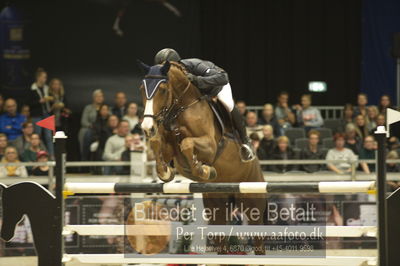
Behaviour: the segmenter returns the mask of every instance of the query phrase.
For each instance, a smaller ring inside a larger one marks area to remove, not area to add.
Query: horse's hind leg
[[[203,158],[214,158],[215,151],[212,147],[212,142],[208,136],[204,136],[202,137],[188,137],[182,140],[180,147],[181,151],[184,155],[188,161],[193,175],[203,180],[208,180],[215,179],[217,175],[215,168],[210,166],[204,165],[198,159],[195,153],[195,149],[199,154],[201,154]]]
[[[167,162],[171,162],[173,154],[173,150],[171,146],[169,144],[165,144],[165,140],[163,142],[160,135],[156,135],[149,140],[151,149],[153,150],[156,162],[156,168],[157,174],[160,179],[165,182],[168,182],[174,179],[174,170],[170,167],[168,166]]]

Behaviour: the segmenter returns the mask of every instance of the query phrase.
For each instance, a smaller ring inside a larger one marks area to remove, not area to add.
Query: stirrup
[[[239,151],[240,157],[243,163],[244,162],[249,162],[255,159],[255,154],[252,148],[247,144],[242,144]]]

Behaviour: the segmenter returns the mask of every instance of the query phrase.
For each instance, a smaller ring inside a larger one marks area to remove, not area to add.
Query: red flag
[[[54,134],[55,130],[55,116],[53,115],[37,122],[36,125],[53,131]]]

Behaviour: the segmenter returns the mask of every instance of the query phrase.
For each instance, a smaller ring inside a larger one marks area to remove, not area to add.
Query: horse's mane
[[[171,66],[173,66],[177,68],[182,72],[183,72],[184,75],[188,75],[186,74],[188,73],[184,65],[178,62],[172,61],[170,61]]]

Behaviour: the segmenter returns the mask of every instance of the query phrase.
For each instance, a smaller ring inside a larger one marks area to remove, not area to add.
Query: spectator
[[[132,102],[128,104],[126,115],[123,116],[123,120],[125,120],[129,122],[130,127],[130,131],[132,131],[139,122],[138,110],[138,106],[136,103]]]
[[[386,109],[389,108],[393,108],[392,105],[390,96],[386,94],[385,94],[381,96],[380,100],[379,109],[379,113],[386,115]]]
[[[32,121],[34,125],[35,132],[39,134],[39,136],[43,136],[45,143],[50,155],[52,156],[54,152],[53,153],[52,131],[47,129],[45,129],[36,125],[37,122],[49,116],[51,109],[51,102],[53,99],[49,94],[49,88],[46,83],[47,79],[47,73],[44,69],[40,68],[36,71],[35,82],[31,85],[31,89],[28,96],[29,98],[30,114],[32,117]]]
[[[8,145],[8,141],[7,137],[4,133],[0,133],[0,160],[2,159],[5,153],[5,150]]]
[[[259,120],[259,124],[262,125],[271,125],[273,129],[274,135],[276,137],[280,136],[281,135],[280,126],[277,119],[276,118],[273,107],[271,104],[265,104],[263,108],[262,116]]]
[[[347,148],[345,148],[345,139],[344,135],[340,133],[336,133],[334,137],[334,139],[335,147],[329,150],[326,156],[326,160],[356,160],[357,156],[353,153],[353,151]],[[340,174],[350,173],[351,171],[351,164],[348,162],[332,163],[328,162],[327,165],[328,169],[335,172],[335,173]]]
[[[387,172],[400,172],[400,165],[397,163],[387,163]],[[399,158],[398,152],[393,150],[394,151],[389,151],[387,155],[387,160],[398,160]]]
[[[354,111],[354,116],[361,115],[365,117],[367,116],[367,112],[368,96],[364,93],[359,93],[357,97],[357,106],[355,106]]]
[[[246,127],[247,135],[249,136],[253,133],[257,133],[261,139],[262,136],[262,126],[257,124],[258,118],[257,119],[257,115],[255,112],[249,111],[246,116]]]
[[[31,121],[32,119],[30,113],[30,106],[25,104],[23,105],[22,106],[20,112],[20,114],[26,117],[26,121]]]
[[[314,107],[311,106],[312,101],[311,96],[310,94],[304,94],[301,98],[301,107],[300,105],[296,105],[296,109],[297,121],[299,125],[303,127],[308,131],[311,129],[316,128],[323,126],[323,122],[324,122],[319,110]]]
[[[379,114],[376,119],[376,125],[374,129],[370,130],[369,134],[372,135],[373,135],[376,130],[378,126],[385,126],[385,115],[383,114]]]
[[[373,136],[366,136],[364,140],[364,144],[360,151],[359,155],[359,159],[371,160],[375,160],[375,153],[377,146],[377,145]],[[375,163],[370,164],[364,163],[360,163],[361,169],[362,169],[364,173],[370,174],[370,173],[375,171]]]
[[[315,130],[310,130],[308,133],[308,143],[307,147],[300,152],[300,159],[309,160],[324,160],[326,156],[326,151],[319,145],[320,137],[320,132]],[[305,164],[301,166],[303,170],[309,173],[311,173],[319,171],[323,169],[323,165],[319,164],[315,164],[311,165],[307,164]]]
[[[356,132],[360,139],[364,139],[365,137],[369,135],[368,128],[366,124],[366,121],[365,116],[364,116],[360,114],[356,116],[355,120]]]
[[[236,104],[236,106],[240,114],[242,114],[245,118],[247,114],[247,111],[248,113],[247,107],[245,102],[240,100],[241,101],[237,101]]]
[[[112,114],[116,115],[119,119],[122,119],[126,112],[126,107],[127,101],[126,96],[124,92],[117,92],[115,95],[115,103],[113,108],[112,109]]]
[[[370,131],[375,128],[376,128],[376,121],[378,114],[379,116],[379,111],[377,107],[374,105],[372,105],[367,107],[367,130]]]
[[[27,171],[25,167],[26,166],[0,166],[0,177],[27,177],[28,175]],[[5,150],[5,152],[4,156],[1,161],[3,163],[19,163],[17,150],[13,147],[12,146],[8,146]]]
[[[17,112],[17,104],[15,100],[11,98],[10,98],[5,101],[5,113],[0,116],[0,132],[4,133],[6,134],[9,141],[13,141],[14,140],[21,135],[22,135],[22,125],[25,121],[26,119],[27,118]]]
[[[38,134],[35,133],[31,135],[31,138],[30,143],[28,146],[24,151],[21,156],[22,161],[27,162],[35,162],[37,159],[37,154],[38,152],[43,150],[41,144],[41,140]]]
[[[103,156],[103,160],[108,161],[118,161],[121,159],[121,155],[125,149],[125,138],[129,133],[129,122],[124,120],[123,120],[118,123],[117,133],[110,137],[106,142],[104,151]],[[106,174],[110,174],[120,172],[121,168],[119,167],[107,167],[106,166],[105,171]]]
[[[17,148],[18,154],[22,154],[23,153],[25,149],[27,149],[30,144],[31,138],[32,135],[34,131],[34,127],[32,122],[24,122],[22,125],[22,135],[17,138],[11,143],[12,145],[13,146]],[[43,147],[42,145],[43,149],[45,149],[44,145]]]
[[[91,147],[90,149],[92,153],[93,151],[92,158],[95,161],[101,161],[104,150],[105,144],[108,138],[114,134],[113,132],[114,128],[109,127],[110,110],[108,105],[102,104],[98,111],[96,120],[93,124],[92,129],[93,135],[92,133]],[[115,119],[115,124],[118,124],[118,119],[115,115]]]
[[[260,139],[258,134],[256,133],[251,133],[249,137],[253,148],[255,151],[257,156],[260,160],[264,160],[267,159],[266,156],[265,152],[260,146]]]
[[[280,136],[277,140],[277,145],[273,151],[271,157],[272,160],[290,160],[297,159],[297,156],[295,152],[289,146],[289,139],[285,136]],[[270,169],[274,172],[280,173],[284,173],[292,170],[296,170],[297,169],[295,165],[289,165],[283,164],[285,165],[271,165]]]
[[[346,128],[347,124],[352,123],[353,123],[354,115],[354,108],[352,104],[345,104],[344,108],[343,109],[343,119],[342,117],[340,128],[337,130],[340,132],[344,132]]]
[[[54,78],[50,81],[49,86],[49,95],[53,97],[53,98],[51,102],[51,110],[55,116],[56,129],[59,130],[63,130],[61,131],[67,132],[68,127],[67,123],[70,115],[71,114],[71,110],[66,107],[66,103],[65,92],[63,84],[61,80],[57,78]]]
[[[104,102],[104,95],[102,90],[98,89],[92,92],[92,100],[93,100],[91,104],[86,105],[83,111],[81,119],[81,127],[78,136],[81,150],[82,158],[83,160],[87,160],[89,151],[88,146],[90,145],[91,135],[90,129],[94,122],[96,121],[97,113],[100,107]]]
[[[144,135],[144,133],[141,127],[141,123],[143,122],[143,116],[139,116],[139,121],[131,131],[131,134],[138,134],[142,136]]]
[[[354,124],[349,124],[346,126],[345,133],[345,147],[350,149],[354,152],[353,153],[358,155],[361,147],[362,143],[361,139],[357,134],[356,128]]]
[[[2,94],[0,94],[0,115],[3,113],[4,109],[4,98]]]
[[[285,130],[285,128],[291,127],[294,125],[295,121],[295,115],[289,107],[288,102],[289,98],[289,94],[287,92],[283,91],[284,92],[280,92],[277,99],[278,101],[277,105],[275,109],[275,115],[283,131]]]
[[[32,175],[35,176],[48,176],[49,171],[49,167],[48,165],[44,165],[42,166],[37,166],[32,169]],[[37,162],[47,163],[49,158],[47,152],[42,150],[42,151],[37,152]]]
[[[262,153],[266,156],[265,160],[271,154],[274,149],[276,145],[273,133],[273,129],[271,125],[266,125],[262,127],[263,137],[260,142],[260,150],[261,148],[264,152]]]

